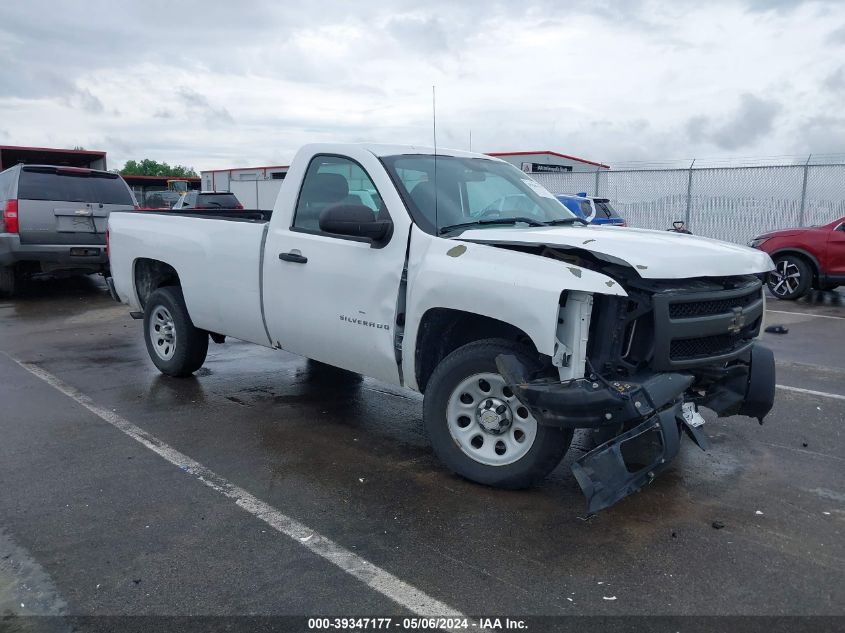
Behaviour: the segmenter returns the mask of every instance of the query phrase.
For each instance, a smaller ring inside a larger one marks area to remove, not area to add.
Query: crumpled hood
[[[587,250],[599,258],[609,262],[625,264],[635,269],[643,278],[674,279],[697,277],[717,277],[768,272],[774,268],[771,258],[765,252],[744,246],[697,236],[672,232],[618,227],[573,225],[556,227],[494,227],[468,230],[453,239],[493,245],[500,244],[540,245]]]

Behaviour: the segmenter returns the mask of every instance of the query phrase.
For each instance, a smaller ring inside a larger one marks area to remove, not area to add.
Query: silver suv
[[[137,206],[134,195],[119,174],[91,169],[38,165],[17,165],[0,173],[0,294],[12,295],[20,278],[24,275],[40,272],[51,273],[60,272],[81,273],[104,272],[109,268],[106,247],[106,232],[108,216],[113,211],[131,210]]]

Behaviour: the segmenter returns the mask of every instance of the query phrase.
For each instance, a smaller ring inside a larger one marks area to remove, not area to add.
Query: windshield
[[[416,223],[425,231],[436,234],[456,225],[479,222],[483,225],[518,221],[535,224],[574,219],[575,215],[567,209],[548,191],[517,168],[507,163],[488,159],[437,156],[435,177],[435,157],[431,155],[403,155],[383,158],[383,162],[398,188]]]

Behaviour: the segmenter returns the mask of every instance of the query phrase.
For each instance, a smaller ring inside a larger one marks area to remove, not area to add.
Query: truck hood
[[[544,245],[553,248],[586,250],[604,261],[631,266],[642,278],[673,279],[697,277],[717,277],[768,272],[774,268],[771,258],[764,252],[744,246],[697,236],[672,232],[618,227],[573,225],[557,227],[495,227],[467,230],[452,239],[491,245]]]

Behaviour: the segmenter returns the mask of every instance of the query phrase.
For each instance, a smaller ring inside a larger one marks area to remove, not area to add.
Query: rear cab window
[[[123,205],[133,206],[135,201],[125,182],[116,174],[85,170],[67,170],[48,167],[25,167],[21,171],[18,187],[18,198],[24,200],[64,201]]]

